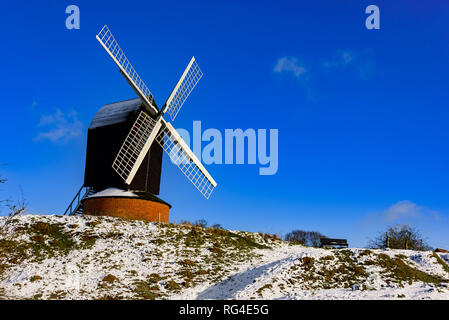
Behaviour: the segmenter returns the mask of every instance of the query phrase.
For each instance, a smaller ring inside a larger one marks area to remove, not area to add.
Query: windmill
[[[70,214],[89,211],[119,211],[126,207],[130,211],[130,203],[121,203],[117,205],[117,199],[134,201],[143,200],[167,204],[153,195],[158,194],[161,172],[162,151],[163,149],[173,162],[207,200],[217,184],[171,124],[163,118],[167,112],[173,121],[203,74],[193,56],[162,108],[158,108],[151,92],[132,66],[106,24],[95,37],[119,68],[120,72],[139,98],[106,105],[98,111],[89,128],[85,178],[84,184],[66,211],[66,214]],[[114,187],[125,190],[111,192],[107,187]],[[138,195],[142,190],[147,192],[145,198]],[[154,209],[154,202],[146,207]],[[104,201],[114,199],[113,204]],[[139,203],[137,211],[143,211]],[[139,212],[136,216],[141,217],[143,212]],[[166,218],[168,222],[168,207]],[[154,219],[154,212],[150,220]],[[99,205],[99,199],[103,199]]]

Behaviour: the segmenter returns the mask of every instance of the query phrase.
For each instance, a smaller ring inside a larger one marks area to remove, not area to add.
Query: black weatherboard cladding
[[[160,190],[160,183],[162,164],[162,149],[158,143],[153,143],[149,151],[146,155],[134,178],[128,187],[124,181],[112,168],[112,164],[121,146],[133,124],[139,111],[142,110],[140,99],[133,99],[108,105],[107,105],[97,112],[88,130],[86,160],[84,184],[86,186],[92,187],[97,191],[112,187],[123,189],[127,189],[143,191],[158,195]]]

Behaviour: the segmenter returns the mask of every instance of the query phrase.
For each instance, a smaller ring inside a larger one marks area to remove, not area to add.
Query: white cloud
[[[350,50],[344,50],[338,49],[331,59],[324,59],[321,64],[325,70],[348,69],[354,72],[363,80],[365,80],[371,76],[372,76],[375,70],[375,63],[371,53],[371,51],[367,50],[359,52],[355,52]]]
[[[65,143],[74,138],[82,137],[82,129],[83,127],[82,122],[77,119],[76,111],[72,111],[68,114],[64,114],[61,110],[57,109],[55,113],[50,115],[45,115],[41,117],[38,127],[48,127],[49,129],[45,131],[39,133],[34,139],[36,141],[48,140],[55,143]]]
[[[339,49],[332,58],[323,60],[322,65],[323,67],[328,68],[333,68],[344,67],[350,64],[355,62],[355,53],[351,51],[347,50],[341,50]]]
[[[274,72],[279,73],[289,73],[293,75],[294,77],[298,78],[304,75],[307,71],[305,67],[299,64],[297,59],[298,58],[285,56],[286,57],[279,58],[273,70]]]
[[[365,50],[356,52],[351,50],[345,50],[339,49],[329,58],[321,59],[321,61],[310,62],[312,73],[321,76],[323,72],[333,72],[333,73],[345,71],[353,73],[360,79],[365,80],[371,77],[375,71],[375,62],[371,50]],[[309,81],[310,72],[309,67],[306,68],[304,64],[298,58],[290,56],[285,56],[278,59],[272,71],[279,74],[289,74],[298,79],[303,83],[308,83]]]
[[[384,210],[368,214],[361,218],[360,223],[366,227],[378,225],[406,224],[421,225],[430,225],[445,221],[447,220],[447,218],[443,218],[438,211],[436,211],[424,206],[420,206],[413,202],[408,200],[402,200],[393,204]]]
[[[382,214],[384,220],[388,222],[393,222],[402,219],[416,218],[421,216],[424,208],[419,206],[412,202],[408,200],[402,200],[404,201],[399,201],[391,206],[386,210]]]
[[[31,110],[33,110],[37,107],[38,103],[37,100],[33,100],[30,106]]]

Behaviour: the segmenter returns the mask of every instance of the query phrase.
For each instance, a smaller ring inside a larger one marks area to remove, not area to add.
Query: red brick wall
[[[83,213],[85,214],[99,216],[109,216],[118,217],[126,219],[144,220],[151,221],[158,221],[158,213],[160,213],[160,221],[168,223],[169,217],[169,206],[162,203],[142,199],[124,198],[88,198],[83,201]]]

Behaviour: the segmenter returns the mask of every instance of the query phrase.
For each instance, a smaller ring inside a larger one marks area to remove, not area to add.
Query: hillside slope
[[[310,248],[289,244],[267,235],[246,232],[168,224],[162,225],[159,233],[157,224],[140,221],[129,221],[108,217],[73,216],[69,217],[28,215],[16,218],[5,225],[5,218],[0,219],[0,282],[0,299],[235,299],[449,299],[449,254],[403,250],[371,250],[352,248],[347,250]]]

